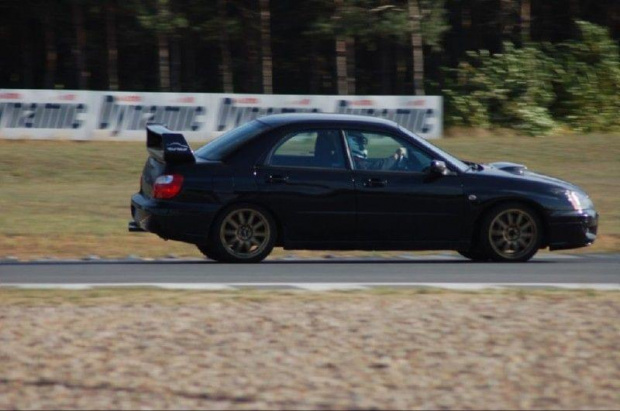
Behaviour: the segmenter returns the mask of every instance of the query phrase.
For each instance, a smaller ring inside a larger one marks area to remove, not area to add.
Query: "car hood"
[[[515,179],[523,181],[524,180],[529,182],[542,184],[556,188],[577,191],[585,193],[581,188],[573,184],[563,180],[549,176],[533,172],[527,169],[525,165],[508,162],[496,162],[482,165],[482,170],[478,170],[477,172],[490,176],[494,176]]]

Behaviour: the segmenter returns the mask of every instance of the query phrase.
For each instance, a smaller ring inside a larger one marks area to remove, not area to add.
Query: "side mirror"
[[[435,174],[444,175],[448,175],[450,172],[446,165],[444,161],[434,160],[432,160],[430,167],[430,169],[431,173]]]

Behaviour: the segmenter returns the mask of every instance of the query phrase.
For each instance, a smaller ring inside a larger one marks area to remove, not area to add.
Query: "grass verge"
[[[193,246],[160,240],[153,235],[133,234],[126,232],[126,224],[129,218],[129,198],[136,191],[138,179],[147,154],[143,143],[131,142],[12,141],[0,140],[0,184],[2,191],[0,198],[0,257],[10,255],[25,258],[53,256],[64,257],[78,257],[94,254],[104,257],[124,257],[128,255],[155,257],[172,254],[185,257],[200,257],[199,253]],[[576,183],[589,192],[601,214],[600,235],[594,247],[583,249],[589,252],[620,251],[620,135],[569,135],[534,138],[502,134],[494,135],[458,129],[457,136],[433,142],[461,158],[481,162],[504,160],[526,164],[531,169]],[[301,255],[318,256],[326,254],[308,252]],[[289,253],[279,250],[273,255],[281,256]]]

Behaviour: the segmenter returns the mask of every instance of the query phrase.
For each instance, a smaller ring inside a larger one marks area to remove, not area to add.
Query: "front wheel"
[[[269,255],[274,246],[277,235],[276,226],[272,217],[264,209],[250,205],[240,205],[229,208],[216,219],[211,237],[215,259],[223,262],[238,263],[251,263],[260,262]]]
[[[540,247],[542,236],[542,226],[541,221],[534,210],[527,206],[517,203],[511,203],[498,206],[490,211],[483,221],[480,242],[484,254],[494,261],[503,262],[522,262],[527,261],[535,255]]]

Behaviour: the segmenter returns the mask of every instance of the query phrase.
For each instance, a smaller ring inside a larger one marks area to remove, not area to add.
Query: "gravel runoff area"
[[[383,290],[327,293],[266,291],[217,292],[130,290],[52,291],[0,290],[0,409],[196,409],[620,409],[620,293],[583,291],[438,292],[425,290]]]

